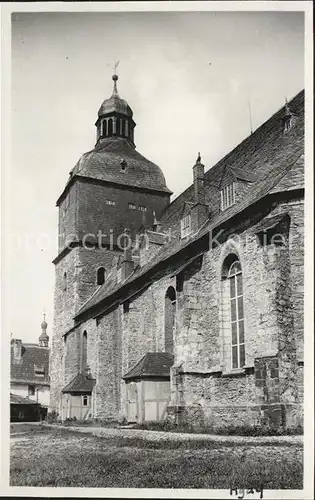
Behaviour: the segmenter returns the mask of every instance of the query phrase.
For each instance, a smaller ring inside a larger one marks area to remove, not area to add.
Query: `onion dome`
[[[98,113],[98,118],[95,124],[97,131],[97,141],[94,149],[83,154],[71,172],[65,189],[57,201],[58,206],[69,183],[76,177],[83,177],[126,186],[142,188],[169,194],[173,193],[167,188],[164,175],[160,167],[147,159],[136,150],[134,142],[134,129],[136,125],[132,117],[133,113],[128,103],[119,97],[117,89],[118,76],[114,73],[113,78],[114,86],[111,97],[103,102]]]
[[[43,319],[41,326],[42,331],[40,336],[39,337],[39,345],[42,347],[48,347],[49,337],[46,331],[48,326],[46,321],[45,318],[45,313]]]
[[[114,82],[114,86],[112,94],[110,98],[105,100],[102,104],[98,112],[99,117],[116,112],[117,113],[125,115],[129,117],[133,116],[132,110],[128,104],[125,100],[121,99],[118,93],[117,88],[118,75],[115,74],[111,77]]]
[[[134,129],[136,125],[133,119],[133,113],[128,103],[119,96],[117,89],[118,76],[115,73],[112,77],[114,84],[113,91],[111,97],[103,102],[98,112],[98,118],[95,124],[97,128],[97,143],[110,137],[122,137],[128,140],[134,148]]]

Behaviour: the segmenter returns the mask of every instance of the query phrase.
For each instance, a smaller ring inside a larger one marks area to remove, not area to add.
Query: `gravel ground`
[[[112,437],[137,438],[146,439],[152,441],[157,440],[161,441],[165,440],[170,441],[185,441],[189,440],[196,441],[200,440],[205,441],[205,440],[221,442],[223,443],[227,441],[229,442],[242,443],[265,444],[280,443],[284,445],[289,444],[303,444],[303,435],[275,436],[240,436],[218,435],[187,433],[166,432],[149,430],[135,429],[130,428],[126,429],[99,427],[83,427],[55,425],[46,424],[47,426],[57,428],[62,428],[103,437]]]

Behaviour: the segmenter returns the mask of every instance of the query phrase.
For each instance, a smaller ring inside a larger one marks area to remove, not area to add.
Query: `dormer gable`
[[[256,176],[250,172],[237,167],[226,166],[223,171],[219,185],[221,202],[220,209],[222,211],[230,207],[239,201],[244,193],[251,184],[256,180]]]
[[[182,206],[180,217],[180,227],[181,231],[180,236],[181,234],[181,239],[183,239],[190,235],[192,231],[192,210],[194,206],[194,203],[188,202],[184,202]]]

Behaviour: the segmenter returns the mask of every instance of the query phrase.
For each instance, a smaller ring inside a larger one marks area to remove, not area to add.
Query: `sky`
[[[118,59],[118,92],[133,109],[135,122],[135,141],[137,150],[162,168],[169,188],[177,195],[192,183],[192,169],[199,151],[207,170],[250,134],[249,100],[254,130],[284,104],[285,97],[291,100],[304,86],[304,14],[296,12],[198,12],[86,13],[16,13],[12,19],[11,173],[10,194],[10,279],[8,295],[10,335],[26,342],[37,342],[44,309],[48,325],[48,334],[52,337],[53,315],[54,267],[52,261],[57,254],[57,214],[56,201],[64,187],[70,171],[83,153],[95,146],[97,112],[103,100],[111,96],[113,65]]]

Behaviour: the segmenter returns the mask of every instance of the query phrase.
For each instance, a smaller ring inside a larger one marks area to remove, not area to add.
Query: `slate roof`
[[[281,108],[269,119],[211,168],[205,172],[206,202],[209,206],[212,219],[220,213],[220,193],[219,186],[226,167],[230,167],[239,177],[241,172],[248,178],[249,172],[253,184],[260,184],[262,192],[264,190],[263,183],[267,175],[276,176],[287,167],[300,158],[304,153],[304,89],[288,103],[291,111],[294,115],[295,123],[289,132],[283,134],[283,124],[282,119],[285,113],[285,105]],[[164,231],[171,227],[177,229],[179,217],[178,215],[184,202],[194,202],[194,188],[192,184],[166,208],[159,221]],[[244,205],[251,194],[251,184],[243,200]],[[237,209],[242,209],[239,204]],[[281,164],[280,169],[276,167]],[[301,170],[300,175],[303,175]]]
[[[38,405],[41,404],[37,402],[26,397],[24,397],[10,393],[10,404],[29,405]]]
[[[57,201],[58,205],[70,184],[76,176],[84,177],[117,184],[163,192],[171,194],[171,191],[167,188],[165,178],[161,169],[155,164],[148,160],[137,151],[126,138],[113,137],[101,139],[94,149],[83,154],[73,169],[67,184],[63,192]],[[127,163],[125,170],[121,170],[121,163],[123,159]]]
[[[98,112],[98,117],[112,113],[119,113],[130,117],[134,116],[132,110],[126,101],[119,96],[118,93],[113,93],[109,99],[104,100]]]
[[[158,377],[159,378],[170,378],[170,369],[173,364],[173,357],[171,354],[163,352],[149,352],[126,374],[122,377],[124,380],[133,379]]]
[[[98,117],[112,113],[118,113],[126,115],[132,118],[133,114],[132,110],[126,101],[120,97],[117,88],[118,76],[113,74],[112,79],[114,83],[113,91],[111,97],[103,101],[98,113]]]
[[[267,217],[256,226],[255,232],[261,232],[272,229],[278,226],[285,218],[287,214],[288,213],[282,213],[280,214],[275,216]]]
[[[27,383],[47,385],[50,385],[49,370],[49,347],[41,347],[36,344],[32,344],[28,343],[22,344],[22,353],[21,362],[19,363],[14,362],[13,357],[13,346],[11,342],[11,382]],[[44,376],[35,374],[35,367],[42,368],[44,369]]]
[[[209,220],[198,232],[184,239],[180,239],[179,233],[180,229],[179,220],[182,212],[183,204],[193,202],[194,189],[192,185],[167,207],[159,222],[166,233],[170,227],[173,229],[170,242],[162,246],[153,259],[141,268],[137,267],[128,279],[121,283],[107,282],[97,290],[76,315],[76,319],[80,319],[84,313],[116,294],[120,288],[124,287],[171,257],[218,226],[222,226],[234,216],[241,212],[270,193],[278,190],[277,186],[281,186],[286,178],[284,187],[287,191],[290,177],[294,179],[294,185],[299,188],[303,187],[303,179],[304,165],[303,161],[304,149],[304,91],[302,91],[288,104],[295,117],[295,124],[289,132],[284,134],[282,127],[282,118],[286,109],[282,108],[231,152],[205,173],[206,185],[206,202],[209,206],[210,214]],[[243,169],[246,177],[250,168],[255,172],[251,175],[251,181],[241,200],[224,211],[220,211],[220,195],[219,186],[224,170],[227,165],[238,172]]]
[[[64,393],[75,393],[80,394],[87,393],[91,393],[93,388],[95,384],[95,379],[90,378],[85,375],[84,374],[79,372],[73,379],[70,383],[66,385],[62,391]]]

